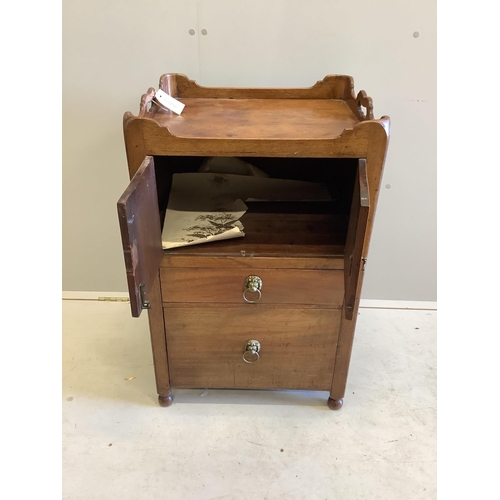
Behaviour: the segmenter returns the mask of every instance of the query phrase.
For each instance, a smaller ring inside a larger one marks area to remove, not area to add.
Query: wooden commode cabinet
[[[362,91],[355,95],[352,77],[331,75],[309,88],[285,89],[206,88],[180,74],[163,74],[158,87],[186,105],[180,116],[158,105],[153,87],[141,98],[139,114],[124,113],[124,136],[131,182],[118,202],[118,209],[132,313],[137,318],[144,308],[148,311],[159,404],[166,406],[172,404],[172,388],[281,389],[329,391],[328,407],[335,409],[342,407],[366,258],[389,135],[389,117],[374,119],[371,99]],[[174,174],[198,172],[208,157],[234,157],[252,164],[270,178],[312,182],[327,186],[329,200],[279,201],[245,201],[248,208],[240,220],[244,227],[245,237],[162,250],[162,229]]]

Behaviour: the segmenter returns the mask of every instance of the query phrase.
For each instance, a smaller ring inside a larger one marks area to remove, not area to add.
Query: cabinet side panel
[[[364,125],[370,129],[370,141],[366,156],[366,164],[370,204],[362,257],[367,257],[380,186],[381,180],[388,144],[390,125],[389,118],[384,117],[379,121],[368,122]],[[346,303],[344,305],[339,334],[334,372],[330,397],[335,400],[339,400],[344,397],[358,312],[364,274],[364,269],[358,275],[354,303],[352,310],[352,319],[347,319]]]
[[[169,376],[167,350],[163,310],[162,305],[159,272],[156,277],[150,292],[149,299],[151,303],[151,307],[148,312],[152,348],[157,391],[161,395],[169,395],[171,390]]]
[[[132,179],[144,160],[145,156],[145,149],[142,124],[141,120],[137,119],[130,112],[124,113],[123,122],[124,139],[127,159],[129,174],[129,178]]]

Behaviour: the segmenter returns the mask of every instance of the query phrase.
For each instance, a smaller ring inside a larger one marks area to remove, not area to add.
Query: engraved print
[[[184,229],[189,238],[208,238],[209,236],[213,236],[225,233],[227,231],[231,230],[238,219],[234,217],[234,214],[221,212],[210,215],[203,215],[197,216],[195,220],[198,221],[205,222],[205,224],[192,226]]]

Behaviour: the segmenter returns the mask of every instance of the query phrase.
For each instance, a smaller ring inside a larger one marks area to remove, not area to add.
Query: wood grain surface
[[[347,100],[355,98],[353,77],[344,75],[328,75],[310,87],[298,88],[243,88],[209,87],[202,86],[185,75],[178,73],[168,73],[161,76],[159,80],[159,88],[177,98],[200,98],[223,99],[340,99]]]
[[[350,320],[353,318],[354,305],[359,277],[363,265],[362,260],[362,255],[366,232],[370,203],[366,167],[366,161],[360,158],[358,169],[357,181],[354,186],[345,253],[344,273],[345,275],[345,296],[346,318]]]
[[[143,284],[146,299],[153,286],[162,257],[162,251],[159,212],[156,189],[154,162],[153,157],[146,157],[117,204],[129,293],[132,312],[132,316],[138,317],[142,311],[140,285]]]
[[[353,128],[347,128],[339,136],[332,139],[293,139],[283,138],[262,140],[258,139],[220,138],[205,138],[199,139],[175,137],[171,135],[167,128],[161,126],[152,119],[134,117],[131,113],[127,112],[124,117],[124,134],[126,138],[129,173],[132,178],[145,155],[193,156],[202,154],[208,156],[271,157],[322,158],[326,157],[335,158],[356,158],[367,157],[369,147],[374,145],[370,142],[373,137],[382,134],[379,152],[385,156],[384,135],[386,141],[389,124],[388,116],[377,120],[368,120],[360,122]],[[374,141],[380,141],[377,136]],[[374,160],[377,153],[374,152]]]
[[[161,126],[166,128],[173,137],[196,139],[288,139],[299,140],[332,139],[340,135],[345,129],[354,127],[359,121],[347,103],[341,100],[261,99],[200,99],[179,98],[185,105],[182,115],[171,114],[160,109],[151,117]]]
[[[244,229],[245,237],[183,247],[166,251],[165,254],[182,255],[231,256],[280,257],[303,257],[320,258],[338,256],[343,256],[346,237],[348,220],[347,216],[330,214],[294,214],[272,213],[254,213],[246,212],[241,219]]]
[[[333,269],[339,270],[344,268],[344,261],[343,252],[340,256],[324,257],[288,257],[284,256],[276,257],[259,257],[252,253],[245,253],[243,255],[235,256],[222,256],[187,254],[177,254],[165,253],[160,265],[165,268],[184,267],[199,267],[231,269],[235,268],[240,269]]]
[[[245,279],[250,275],[258,275],[262,281],[262,297],[258,304],[297,304],[333,307],[342,307],[344,292],[343,282],[344,276],[343,271],[333,270],[301,270],[289,269],[283,270],[261,269],[252,269],[251,274],[247,269],[201,268],[161,268],[160,271],[163,302],[176,303],[214,303],[241,304],[251,308],[256,305],[246,303],[243,298],[244,286]],[[258,298],[256,293],[248,293],[248,297],[252,300]]]
[[[307,309],[266,306],[247,307],[243,306],[222,306],[193,307],[172,305],[164,308],[169,354],[170,383],[175,387],[290,389],[329,390],[334,366],[336,343],[340,319],[340,309]],[[261,343],[260,359],[255,363],[244,363],[242,356],[246,342],[253,339]]]
[[[164,316],[163,312],[160,286],[159,273],[157,273],[150,291],[149,298],[152,307],[148,310],[148,316],[150,331],[153,358],[157,392],[162,395],[167,399],[171,392],[169,376],[166,339],[165,333]]]

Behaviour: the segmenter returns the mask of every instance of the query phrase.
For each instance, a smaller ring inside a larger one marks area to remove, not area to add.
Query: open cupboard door
[[[346,242],[344,262],[345,288],[345,309],[346,319],[352,320],[358,285],[359,275],[363,266],[363,255],[362,255],[365,239],[370,205],[366,164],[366,159],[359,159],[355,180]]]
[[[147,155],[117,204],[127,277],[132,313],[132,317],[139,317],[142,309],[149,308],[149,302],[147,298],[157,275],[162,255],[161,227],[160,223],[154,163],[153,157]]]

